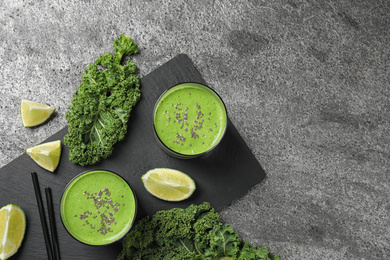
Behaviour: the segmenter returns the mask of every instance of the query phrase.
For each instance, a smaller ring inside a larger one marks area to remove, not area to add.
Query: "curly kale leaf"
[[[185,209],[175,208],[168,210],[157,212],[152,218],[148,217],[141,219],[135,227],[135,229],[128,234],[123,241],[123,249],[117,259],[119,260],[132,259],[184,259],[207,260],[270,260],[269,253],[266,247],[258,247],[242,241],[239,236],[230,225],[223,224],[219,215],[209,203],[205,202],[198,206],[192,205]],[[281,260],[277,254],[273,260]]]
[[[211,257],[217,258],[223,256],[228,256],[232,258],[237,259],[237,254],[239,253],[240,249],[241,240],[237,233],[234,232],[232,226],[228,225],[220,223],[220,224],[216,226],[212,229],[208,235],[210,242],[210,248],[206,249],[205,254],[206,256]]]
[[[130,37],[123,34],[113,43],[115,54],[107,53],[100,56],[95,63],[91,63],[85,70],[85,72],[81,75],[82,81],[77,90],[73,95],[72,102],[68,109],[66,116],[68,127],[68,133],[64,138],[64,143],[70,147],[69,158],[71,162],[83,165],[91,165],[96,163],[112,154],[114,144],[123,139],[127,132],[127,123],[129,119],[131,111],[141,97],[139,77],[135,74],[137,68],[133,61],[128,61],[123,65],[121,64],[122,58],[126,55],[130,55],[138,52],[138,46],[132,41]]]

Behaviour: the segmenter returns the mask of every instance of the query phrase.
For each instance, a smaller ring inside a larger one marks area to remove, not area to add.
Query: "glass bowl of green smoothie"
[[[154,135],[160,148],[168,154],[174,157],[182,159],[191,159],[208,153],[214,149],[221,141],[226,133],[227,125],[227,111],[224,103],[220,96],[211,88],[202,84],[189,82],[176,85],[163,92],[155,104],[153,119]]]
[[[127,181],[117,174],[106,170],[93,170],[81,173],[72,179],[67,185],[61,198],[60,209],[60,214],[63,225],[70,235],[77,240],[85,244],[99,246],[111,244],[123,238],[130,230],[135,220],[137,211],[137,201],[136,196]]]

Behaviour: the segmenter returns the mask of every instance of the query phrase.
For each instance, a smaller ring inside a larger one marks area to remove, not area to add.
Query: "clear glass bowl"
[[[153,121],[154,135],[157,142],[161,149],[171,156],[182,159],[191,159],[208,153],[214,149],[221,141],[226,133],[228,116],[226,108],[224,103],[220,96],[211,88],[202,84],[189,82],[176,85],[163,92],[155,103]]]
[[[61,198],[60,209],[61,220],[65,228],[70,235],[77,240],[85,244],[97,246],[111,244],[123,238],[129,231],[134,223],[137,212],[137,201],[136,196],[127,181],[117,174],[106,170],[93,170],[81,173],[72,179],[66,186]]]

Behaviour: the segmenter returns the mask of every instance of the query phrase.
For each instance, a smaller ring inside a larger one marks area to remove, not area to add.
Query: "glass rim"
[[[86,170],[78,174],[71,179],[66,185],[61,195],[60,204],[59,202],[60,214],[61,222],[64,228],[71,237],[77,241],[83,244],[91,246],[105,246],[110,245],[117,242],[126,236],[131,229],[134,225],[138,211],[138,200],[135,192],[127,180],[117,173],[110,170],[102,169],[94,169],[90,170]],[[123,180],[130,189],[133,195],[134,199],[135,207],[133,219],[131,223],[126,231],[123,235],[116,239],[108,243],[100,244],[92,244],[82,241],[78,239],[69,231],[64,222],[64,220],[62,214],[61,215],[62,209],[62,205],[64,197],[65,192],[70,184],[78,178],[83,175],[91,172],[95,172],[96,171],[107,172],[117,176],[118,177]]]
[[[156,101],[154,105],[153,112],[153,129],[155,137],[158,139],[159,144],[160,144],[167,150],[172,154],[185,159],[189,159],[198,157],[208,153],[215,149],[220,143],[225,135],[227,131],[228,125],[228,112],[225,104],[223,100],[219,94],[211,87],[203,83],[194,82],[190,81],[186,81],[184,82],[178,83],[168,88],[162,92]],[[193,154],[184,154],[176,151],[170,148],[162,141],[157,132],[155,126],[155,114],[157,106],[159,102],[164,96],[168,91],[172,90],[172,89],[185,84],[189,84],[200,85],[198,86],[204,87],[209,90],[214,94],[215,94],[217,98],[221,103],[224,109],[226,118],[226,123],[224,127],[224,129],[219,140],[211,147],[207,150],[201,153]]]

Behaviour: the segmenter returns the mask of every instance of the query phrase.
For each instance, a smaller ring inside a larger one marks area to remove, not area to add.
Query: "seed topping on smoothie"
[[[126,181],[118,175],[112,172],[101,170],[95,170],[82,173],[75,177],[66,187],[61,199],[61,219],[64,226],[70,235],[79,241],[91,245],[107,245],[119,240],[129,231],[135,219],[137,208],[136,197],[132,190]]]
[[[191,136],[190,137],[194,139],[200,138],[199,134],[196,133],[203,128],[204,116],[202,112],[201,107],[197,101],[195,101],[195,107],[197,110],[196,115],[196,120],[193,121],[192,128],[188,122],[188,114],[189,106],[184,109],[181,107],[182,103],[180,101],[176,104],[171,104],[171,107],[175,107],[175,120],[172,122],[180,124],[180,129],[184,129],[185,132],[190,132]],[[183,145],[185,141],[186,143],[186,138],[181,134],[177,132],[176,137],[172,142]],[[164,114],[170,113],[166,109],[163,113]],[[167,117],[167,122],[170,122],[171,117]],[[205,134],[201,136],[206,137]],[[212,131],[211,128],[208,130]],[[216,122],[215,125],[217,128]],[[191,95],[191,93],[188,94]],[[204,142],[201,143],[204,144]]]
[[[116,202],[114,203],[110,197],[111,193],[108,188],[106,188],[94,193],[90,193],[86,191],[82,192],[84,197],[85,195],[87,200],[93,200],[94,206],[96,209],[96,214],[94,214],[88,210],[80,214],[79,216],[75,215],[75,217],[79,217],[79,219],[85,222],[82,226],[89,225],[92,230],[96,228],[93,224],[89,223],[88,219],[90,216],[94,219],[100,216],[100,227],[96,230],[103,235],[105,235],[109,232],[114,232],[111,228],[111,224],[117,224],[114,217],[115,213],[119,211],[120,204]]]
[[[166,91],[160,98],[156,105],[154,112],[154,124],[157,136],[162,143],[168,148],[175,152],[185,155],[192,155],[201,154],[207,151],[217,144],[221,139],[226,128],[226,121],[227,119],[226,110],[223,103],[216,93],[205,86],[195,83],[182,83]]]

